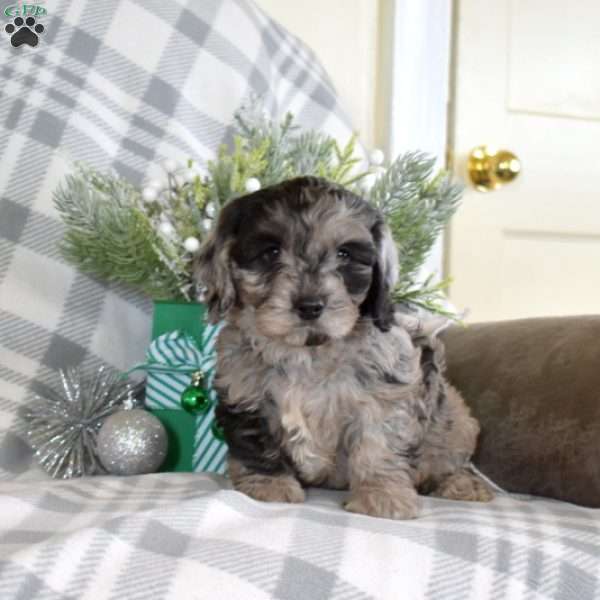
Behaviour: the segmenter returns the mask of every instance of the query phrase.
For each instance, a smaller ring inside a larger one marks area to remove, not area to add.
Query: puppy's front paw
[[[239,491],[259,501],[271,502],[302,503],[305,499],[305,493],[299,482],[293,476],[287,476],[273,477],[256,475],[246,477],[239,481],[234,483],[234,487]]]
[[[417,517],[419,512],[419,499],[415,490],[409,488],[393,489],[388,491],[380,488],[361,488],[354,491],[349,499],[345,504],[345,509],[350,512],[358,513],[381,518],[400,520],[412,519]]]
[[[461,501],[488,502],[494,499],[495,495],[492,489],[484,481],[474,474],[466,470],[460,470],[442,481],[437,488],[430,495],[442,498]]]

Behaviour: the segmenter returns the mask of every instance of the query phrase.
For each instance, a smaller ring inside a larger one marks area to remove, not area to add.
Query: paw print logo
[[[32,47],[37,46],[39,41],[39,35],[43,33],[45,29],[42,24],[36,24],[36,21],[34,17],[29,17],[25,20],[21,17],[16,17],[13,22],[6,25],[5,30],[6,33],[11,36],[10,40],[13,47],[18,47],[24,44],[27,44]]]

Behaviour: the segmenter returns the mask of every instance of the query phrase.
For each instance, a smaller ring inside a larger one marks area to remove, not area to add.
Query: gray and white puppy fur
[[[442,346],[417,321],[394,312],[390,297],[398,271],[397,250],[380,212],[359,196],[321,179],[302,176],[231,201],[221,212],[216,227],[199,253],[196,275],[205,287],[211,321],[226,320],[217,342],[218,363],[215,384],[219,399],[216,414],[229,448],[229,474],[235,489],[263,501],[303,502],[307,485],[349,490],[346,510],[391,519],[415,518],[419,511],[419,492],[460,500],[487,501],[493,497],[489,487],[467,469],[480,429],[457,391],[444,381]]]

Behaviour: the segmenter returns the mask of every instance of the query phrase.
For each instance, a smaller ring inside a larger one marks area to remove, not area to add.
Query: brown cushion
[[[482,429],[474,463],[482,472],[504,489],[513,492],[541,495],[592,507],[600,507],[600,316],[581,316],[577,317],[531,319],[453,327],[444,333],[448,380],[462,392],[474,415],[479,419]]]

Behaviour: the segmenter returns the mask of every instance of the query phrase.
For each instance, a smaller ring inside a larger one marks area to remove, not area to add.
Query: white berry
[[[213,225],[213,221],[210,219],[203,219],[202,221],[202,225],[203,229],[207,232],[210,231]]]
[[[214,203],[211,202],[206,205],[205,210],[207,216],[211,218],[213,218],[214,217],[216,213],[216,209]]]
[[[152,179],[152,180],[148,182],[148,187],[156,189],[158,191],[162,190],[164,187],[164,183],[161,181],[157,179]]]
[[[151,202],[156,200],[158,196],[158,190],[154,187],[145,187],[142,192],[142,196],[143,200],[147,202]]]
[[[196,172],[192,169],[187,169],[183,172],[182,176],[183,180],[187,183],[191,183],[195,180],[197,176]]]
[[[375,149],[371,152],[370,157],[370,163],[377,166],[382,165],[385,159],[385,156],[383,151],[379,149]]]
[[[176,171],[179,167],[179,165],[177,161],[173,159],[166,159],[162,164],[162,165],[164,169],[167,173],[172,173]]]
[[[185,183],[185,182],[184,178],[180,175],[174,175],[173,177],[175,184],[175,185],[177,188],[181,188]]]
[[[197,252],[198,251],[200,247],[200,243],[198,239],[194,237],[188,237],[184,242],[184,247],[188,252],[193,253]]]
[[[166,236],[170,236],[175,232],[175,228],[174,227],[170,222],[166,221],[163,221],[159,226],[159,230],[162,234]]]
[[[248,179],[245,183],[245,190],[249,193],[253,193],[261,189],[261,185],[260,181],[256,178],[253,177]]]
[[[377,178],[376,174],[372,173],[368,173],[361,181],[361,184],[363,189],[368,191],[372,188],[375,183]]]

